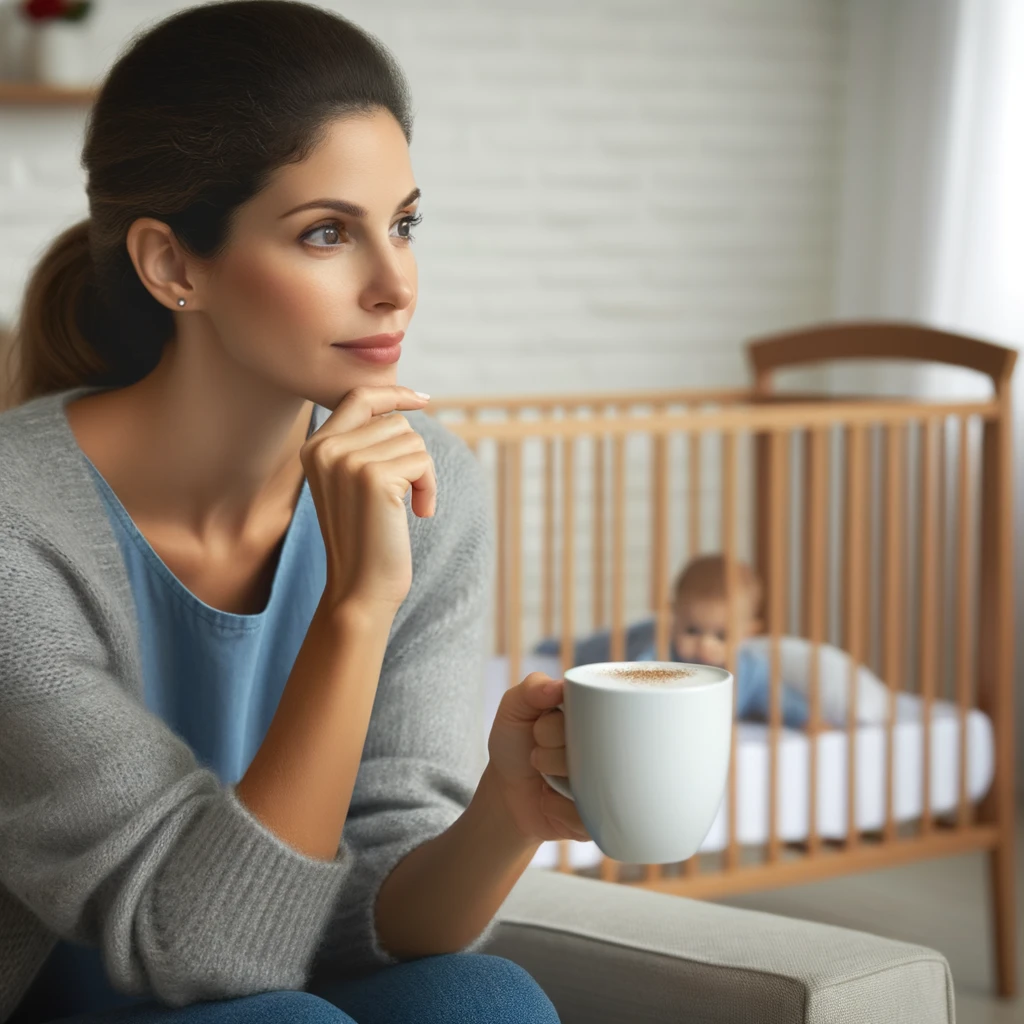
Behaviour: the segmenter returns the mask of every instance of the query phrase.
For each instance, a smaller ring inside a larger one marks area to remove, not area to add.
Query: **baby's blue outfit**
[[[737,653],[735,683],[736,716],[742,719],[755,718],[768,720],[770,712],[770,664],[766,657],[741,646]],[[806,724],[809,714],[807,702],[803,694],[791,687],[784,684],[782,688],[782,719],[785,727],[800,728]],[[648,647],[633,660],[646,661],[659,660],[653,647]],[[683,660],[675,657],[670,657],[666,660],[677,662]],[[674,653],[670,646],[670,654]]]

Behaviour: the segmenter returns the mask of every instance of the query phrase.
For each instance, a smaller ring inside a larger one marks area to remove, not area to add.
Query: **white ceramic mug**
[[[696,852],[709,831],[724,795],[732,735],[733,707],[733,677],[727,670],[708,666],[656,661],[603,663],[573,667],[565,673],[563,711],[565,718],[568,778],[543,775],[554,789],[575,802],[586,829],[604,854],[617,861],[642,864],[681,862]],[[694,669],[692,677],[676,683],[632,684],[621,681],[624,673],[666,669],[682,674]]]

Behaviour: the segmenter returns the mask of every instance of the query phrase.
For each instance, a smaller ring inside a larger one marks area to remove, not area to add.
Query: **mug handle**
[[[544,773],[540,773],[547,783],[558,793],[571,801],[575,802],[574,797],[568,785],[568,780],[564,777],[551,776]]]
[[[540,773],[547,783],[558,793],[564,797],[574,802],[576,801],[570,789],[567,777],[553,776],[544,773]],[[564,704],[560,703],[557,707],[564,712]]]

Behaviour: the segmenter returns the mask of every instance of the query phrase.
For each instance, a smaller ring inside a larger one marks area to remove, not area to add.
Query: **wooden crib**
[[[771,637],[772,710],[767,725],[767,831],[761,844],[742,843],[737,831],[737,730],[734,726],[722,849],[697,854],[681,865],[623,865],[602,857],[592,872],[606,880],[707,899],[977,850],[989,853],[998,991],[1006,997],[1015,994],[1012,488],[1010,383],[1015,352],[970,338],[899,323],[832,324],[756,340],[747,348],[754,378],[751,388],[710,391],[661,391],[434,400],[429,410],[471,446],[486,470],[495,514],[497,556],[493,647],[511,686],[521,679],[533,640],[561,636],[560,671],[569,666],[574,639],[588,628],[610,627],[612,659],[622,659],[626,624],[641,614],[654,615],[657,656],[667,658],[671,618],[670,585],[677,569],[692,554],[714,549],[725,554],[728,593],[735,596],[735,562],[750,560],[765,582],[765,630]],[[793,633],[848,650],[853,663],[871,666],[888,687],[889,714],[874,750],[884,766],[884,820],[868,829],[859,820],[857,761],[868,749],[858,731],[855,686],[844,738],[821,721],[817,657],[811,661],[809,726],[806,735],[807,830],[800,840],[779,835],[781,717],[779,636]],[[777,391],[776,371],[846,359],[926,360],[976,370],[992,379],[992,395],[984,400],[943,403]],[[920,813],[908,822],[894,812],[897,700],[909,704],[920,711]],[[968,794],[969,714],[991,731],[991,783],[978,801]],[[846,744],[840,794],[823,792],[817,781],[828,732]],[[950,807],[936,809],[932,774],[949,760],[957,783]],[[957,742],[937,761],[932,734],[940,704],[956,731]],[[820,834],[822,812],[846,803],[842,836]],[[733,622],[728,635],[729,666],[735,665],[736,636]],[[557,868],[569,871],[569,843],[562,843]]]

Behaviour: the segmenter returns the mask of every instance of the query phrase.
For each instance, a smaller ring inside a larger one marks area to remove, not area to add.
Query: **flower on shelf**
[[[57,19],[68,21],[76,21],[84,19],[92,5],[91,0],[25,0],[21,5],[22,13],[29,19],[33,21],[45,21]]]

